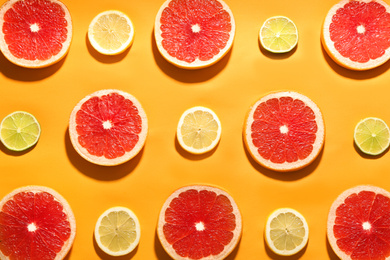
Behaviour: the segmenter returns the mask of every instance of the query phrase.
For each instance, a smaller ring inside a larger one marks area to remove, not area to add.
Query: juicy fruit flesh
[[[329,27],[330,37],[333,42],[336,49],[341,55],[355,62],[364,63],[378,58],[384,55],[386,50],[390,47],[390,14],[387,12],[385,7],[376,1],[367,2],[357,1],[350,1],[342,8],[338,9],[336,13],[332,18],[332,22]]]
[[[274,163],[290,163],[307,158],[313,150],[313,145],[316,139],[316,133],[318,129],[314,112],[310,107],[306,106],[304,102],[298,99],[294,99],[290,97],[282,97],[280,98],[273,98],[259,104],[253,116],[254,121],[251,127],[252,134],[251,134],[253,145],[258,148],[258,152],[261,157]]]
[[[362,192],[352,194],[345,199],[343,204],[338,207],[336,211],[336,217],[333,229],[334,235],[337,241],[337,245],[341,251],[348,255],[353,259],[365,259],[369,256],[370,259],[384,259],[390,256],[390,246],[388,242],[390,239],[390,198],[370,191],[360,191]]]
[[[134,148],[138,141],[142,128],[142,120],[136,107],[131,101],[116,93],[112,93],[98,97],[93,97],[83,103],[76,115],[76,128],[78,135],[78,142],[83,147],[92,155],[100,157],[103,156],[108,159],[112,159],[120,157]]]
[[[46,0],[36,1],[38,0],[23,0],[15,3],[4,15],[4,21],[3,28],[4,38],[12,55],[20,59],[33,60],[47,60],[59,53],[62,49],[62,45],[67,39],[67,21],[65,18],[65,12],[59,4]]]
[[[122,47],[128,40],[130,36],[131,32],[131,28],[126,19],[115,13],[110,14],[101,16],[93,27],[93,36],[96,42],[104,49],[114,51]]]
[[[201,149],[210,146],[217,137],[218,133],[219,126],[212,114],[205,111],[198,110],[193,113],[189,113],[184,119],[183,124],[181,128],[181,135],[182,133],[184,143],[188,146],[197,149]]]
[[[368,119],[361,122],[358,126],[355,133],[355,140],[360,148],[361,148],[363,152],[371,154],[378,154],[384,151],[389,145],[390,139],[390,135],[389,130],[386,124],[381,120],[372,119]]]
[[[187,190],[172,200],[165,213],[165,224],[163,228],[164,235],[168,243],[171,244],[178,255],[192,259],[199,259],[209,256],[217,255],[223,251],[225,246],[231,242],[233,237],[233,232],[236,227],[236,220],[230,200],[225,195],[218,195],[212,191],[203,190],[199,191],[195,190]]]
[[[268,48],[274,51],[278,51],[289,50],[296,44],[298,36],[297,31],[295,26],[292,22],[285,18],[279,17],[280,18],[271,19],[266,22],[261,32],[261,37],[264,45]]]
[[[172,0],[166,8],[162,12],[160,21],[161,37],[163,38],[162,43],[163,48],[167,51],[169,55],[187,63],[191,63],[198,59],[202,61],[207,61],[211,59],[221,51],[227,44],[229,40],[232,27],[231,22],[231,18],[228,12],[224,10],[222,4],[216,0],[205,1],[193,0],[188,1]]]
[[[22,150],[31,146],[35,144],[40,134],[40,128],[38,124],[34,118],[27,114],[22,112],[20,113],[15,113],[8,117],[3,120],[1,131],[1,138],[7,145],[9,147],[16,150]]]
[[[116,252],[122,251],[127,249],[130,245],[134,243],[137,237],[136,229],[136,225],[134,220],[127,212],[123,211],[115,211],[110,213],[102,219],[99,229],[100,239],[102,244],[111,251]]]
[[[5,203],[0,213],[0,249],[5,256],[9,256],[12,259],[54,259],[61,250],[65,242],[70,238],[71,232],[70,224],[61,204],[50,194],[46,192],[40,192],[36,193],[28,192],[21,192]]]

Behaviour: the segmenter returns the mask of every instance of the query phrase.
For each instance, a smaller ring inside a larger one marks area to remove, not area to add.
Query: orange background
[[[378,117],[390,123],[389,94],[389,62],[376,69],[364,72],[349,71],[335,64],[326,54],[320,43],[320,32],[323,19],[336,0],[320,1],[298,0],[293,1],[227,0],[236,20],[236,36],[232,50],[218,63],[206,69],[190,71],[177,68],[165,61],[157,50],[153,34],[155,16],[163,1],[107,0],[64,0],[70,11],[73,21],[73,41],[68,55],[59,63],[44,69],[24,69],[11,64],[0,54],[0,118],[16,110],[25,110],[35,115],[42,126],[41,138],[34,148],[22,153],[11,153],[1,146],[0,157],[0,197],[23,185],[43,185],[55,189],[67,199],[73,209],[77,223],[77,233],[74,246],[66,259],[112,259],[98,249],[93,239],[93,232],[96,220],[107,208],[119,205],[131,208],[140,219],[142,231],[139,247],[128,256],[114,259],[170,259],[161,246],[155,231],[159,211],[166,198],[178,187],[197,183],[217,185],[227,190],[240,207],[243,219],[243,234],[239,247],[226,259],[337,259],[326,240],[326,223],[328,211],[334,199],[344,190],[359,184],[372,184],[390,190],[389,153],[376,157],[365,156],[358,152],[353,142],[354,127],[360,119],[370,116]],[[326,127],[326,139],[323,151],[313,164],[302,170],[290,173],[278,173],[261,168],[250,157],[243,146],[242,131],[245,115],[251,104],[266,93],[277,90],[293,90],[308,96],[322,109]],[[68,134],[68,120],[73,107],[86,95],[104,88],[117,88],[131,93],[142,103],[149,120],[149,133],[145,147],[139,155],[126,164],[114,167],[95,166],[81,158],[72,147]],[[264,243],[263,230],[267,215],[278,207],[293,207],[305,216],[310,228],[309,244],[304,251],[290,258],[280,258],[271,253]],[[175,138],[176,127],[181,114],[194,105],[203,105],[215,111],[222,122],[222,138],[217,148],[205,156],[190,156],[180,148]],[[89,23],[99,13],[108,9],[117,9],[127,13],[135,25],[135,39],[131,48],[121,56],[107,57],[97,54],[91,47],[86,36]],[[274,55],[262,50],[259,45],[258,32],[264,20],[273,15],[285,15],[295,22],[299,31],[298,47],[288,54]]]

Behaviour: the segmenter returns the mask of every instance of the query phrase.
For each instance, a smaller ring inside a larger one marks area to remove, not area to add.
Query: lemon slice
[[[265,234],[266,242],[270,249],[276,254],[286,256],[295,254],[305,247],[308,241],[309,234],[309,230],[308,225],[304,217],[300,213],[293,209],[289,208],[279,208],[270,214],[267,221],[265,230]]]
[[[136,215],[129,209],[125,207],[112,207],[104,212],[99,218],[95,227],[95,239],[100,249],[109,255],[114,256],[121,256],[130,253],[139,243],[141,233],[139,221]]]
[[[31,147],[36,144],[40,136],[41,130],[40,125],[36,119],[33,115],[27,112],[21,111],[16,111],[6,116],[2,121],[0,125],[0,139],[4,146],[11,150],[16,151],[22,151],[27,149]]]
[[[298,43],[298,31],[296,26],[293,21],[288,18],[284,16],[274,16],[266,20],[262,26],[259,33],[259,37],[262,47],[271,52],[276,53],[283,53],[291,51]]]
[[[119,54],[123,52],[132,44],[134,37],[134,28],[132,23],[128,16],[122,12],[115,10],[109,10],[101,13],[96,16],[91,22],[89,26],[88,34],[88,38],[90,42],[94,49],[100,53],[107,55],[114,55]]]
[[[369,117],[360,121],[356,126],[354,132],[354,140],[359,149],[363,152],[370,155],[378,155],[385,151],[389,147],[390,141],[390,136],[389,129],[386,123],[381,119],[373,117]]]
[[[182,115],[179,121],[177,129],[177,138],[179,143],[183,149],[191,153],[196,154],[202,154],[212,150],[218,143],[220,139],[221,135],[221,124],[219,119],[215,113],[211,109],[200,106],[196,106],[198,107],[193,107],[185,111]]]

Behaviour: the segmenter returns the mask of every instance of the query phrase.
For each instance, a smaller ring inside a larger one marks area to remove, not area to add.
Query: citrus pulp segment
[[[58,0],[7,0],[0,8],[0,50],[8,60],[17,65],[29,68],[39,68],[51,65],[62,59],[68,52],[72,38],[72,22],[70,14],[66,6]]]
[[[390,32],[388,29],[390,25],[390,7],[383,0],[342,0],[330,9],[324,21],[321,35],[322,45],[331,58],[340,65],[349,69],[358,70],[365,70],[374,68],[386,62],[390,57]]]
[[[28,260],[37,259],[60,260],[65,258],[73,244],[76,232],[76,224],[74,215],[67,201],[53,189],[41,186],[27,186],[16,189],[4,197],[0,203],[0,258],[5,260],[18,259]]]
[[[352,259],[356,260],[371,259],[390,259],[390,193],[382,188],[369,185],[363,185],[351,188],[339,195],[332,205],[329,212],[327,224],[327,236],[330,244],[334,252],[343,260],[347,260]]]
[[[88,38],[90,42],[94,49],[103,54],[110,55],[114,55],[119,54],[123,52],[132,44],[134,37],[134,29],[133,24],[129,17],[121,11],[113,10],[109,10],[98,14],[91,22],[89,26],[88,33]]]
[[[41,130],[40,125],[35,117],[31,114],[27,112],[21,111],[16,111],[6,116],[2,121],[0,125],[0,139],[4,146],[11,150],[16,151],[22,151],[27,149],[31,147],[36,144],[40,136]]]
[[[275,92],[267,95],[258,100],[250,109],[247,115],[243,129],[243,137],[246,148],[255,161],[266,168],[278,171],[291,171],[300,169],[310,164],[319,154],[324,144],[325,132],[325,128],[321,111],[315,103],[307,97],[301,94],[294,92]]]
[[[97,91],[85,97],[76,105],[71,114],[69,124],[69,133],[72,144],[76,151],[85,159],[96,164],[109,166],[121,164],[131,159],[139,153],[145,144],[148,130],[148,123],[146,115],[139,101],[132,95],[123,91],[111,89]]]
[[[98,219],[94,230],[95,239],[100,249],[101,249],[106,253],[113,256],[120,256],[128,254],[133,251],[135,247],[139,244],[141,232],[140,224],[138,219],[134,212],[125,207],[114,207],[105,211]]]
[[[292,20],[287,17],[283,16],[275,16],[267,19],[262,26],[259,33],[259,37],[262,47],[271,52],[276,53],[283,53],[291,51],[298,43],[298,31],[296,26]]]
[[[177,138],[179,143],[182,148],[191,153],[196,154],[202,154],[210,151],[215,148],[219,141],[221,136],[221,124],[219,119],[215,113],[210,109],[205,107],[197,106],[198,107],[193,107],[185,111],[182,115],[179,121],[177,129]]]
[[[154,31],[157,48],[163,57],[171,63],[179,67],[189,69],[197,69],[206,67],[211,65],[222,59],[232,46],[235,33],[235,24],[232,12],[226,3],[221,0],[194,0],[190,1],[182,0],[167,0],[161,7],[156,16]]]
[[[369,117],[362,120],[356,125],[354,133],[354,139],[355,143],[360,150],[365,153],[371,155],[378,155],[382,153],[389,147],[390,141],[390,131],[386,123],[382,119],[371,117]]]
[[[199,185],[193,185],[180,188],[171,194],[165,202],[160,213],[158,222],[157,233],[160,241],[163,247],[172,258],[178,260],[189,260],[193,259],[210,260],[221,260],[228,256],[234,249],[237,245],[241,236],[242,228],[242,223],[240,211],[233,199],[227,192],[213,186]]]
[[[293,209],[289,208],[279,208],[270,214],[267,220],[265,230],[265,239],[267,244],[272,251],[277,254],[287,256],[292,255],[297,253],[304,248],[307,244],[309,236],[309,228],[306,219],[297,211]]]

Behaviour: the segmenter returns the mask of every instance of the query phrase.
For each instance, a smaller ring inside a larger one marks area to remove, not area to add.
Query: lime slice
[[[262,26],[259,33],[259,37],[262,47],[271,52],[276,53],[283,53],[288,52],[296,46],[298,42],[298,31],[296,26],[293,21],[286,17],[282,16],[274,16],[266,20]]]
[[[109,10],[98,14],[91,22],[89,26],[88,33],[88,38],[90,42],[94,49],[103,54],[108,55],[114,55],[119,54],[123,52],[132,44],[134,37],[134,28],[132,23],[129,17],[125,14],[119,11],[115,10]]]
[[[112,207],[104,212],[99,218],[96,224],[94,233],[96,242],[101,250],[112,256],[121,256],[132,252],[139,242],[141,233],[139,220],[135,214],[129,209],[125,207]]]
[[[219,119],[215,113],[210,109],[202,106],[198,106],[189,109],[184,112],[181,117],[178,124],[177,131],[177,135],[178,141],[182,148],[187,151],[194,154],[202,154],[212,150],[218,143],[220,139],[221,135],[221,124]]]
[[[382,153],[389,147],[390,141],[390,136],[389,129],[386,123],[381,119],[373,117],[369,117],[362,120],[356,125],[354,133],[354,140],[358,148],[364,153],[371,155],[378,155]]]
[[[40,136],[41,129],[39,124],[35,117],[29,113],[21,111],[16,111],[6,116],[2,121],[0,127],[0,139],[3,144],[9,149],[15,151],[22,151],[27,149],[36,144]]]
[[[279,208],[270,214],[267,221],[265,230],[265,234],[266,242],[269,247],[273,252],[277,254],[286,256],[296,254],[305,247],[308,241],[309,234],[309,230],[308,225],[304,217],[300,213],[293,209],[289,208]]]

